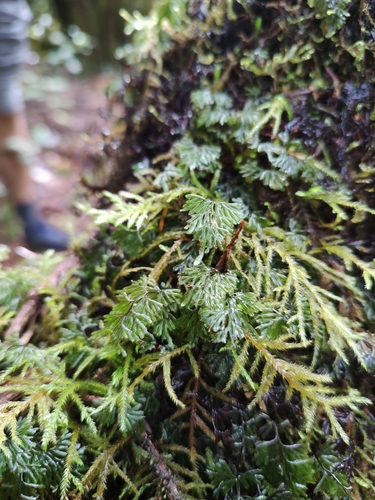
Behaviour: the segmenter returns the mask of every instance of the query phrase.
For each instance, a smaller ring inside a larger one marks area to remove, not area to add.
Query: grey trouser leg
[[[25,0],[0,0],[0,114],[12,114],[22,111],[24,105],[23,102],[21,86],[19,79],[19,73],[21,65],[24,62],[27,55],[27,33],[28,25],[31,19],[31,12]]]

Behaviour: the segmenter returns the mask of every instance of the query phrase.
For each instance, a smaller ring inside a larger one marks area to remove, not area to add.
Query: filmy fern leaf
[[[208,252],[211,248],[221,245],[225,237],[230,235],[233,230],[234,225],[238,224],[242,219],[244,215],[242,205],[238,203],[219,202],[208,200],[199,195],[186,195],[187,201],[181,211],[187,211],[191,217],[186,228],[188,233],[194,235],[194,239],[200,241],[201,252]]]
[[[181,160],[180,166],[186,166],[191,170],[196,170],[194,169],[205,171],[212,172],[221,167],[219,160],[221,151],[219,146],[209,146],[205,145],[199,146],[189,139],[186,138],[175,144],[177,151],[180,156]]]

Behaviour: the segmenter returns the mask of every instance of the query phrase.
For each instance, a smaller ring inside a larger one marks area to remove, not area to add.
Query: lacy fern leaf
[[[201,252],[206,253],[213,247],[219,246],[223,241],[225,237],[230,235],[233,230],[234,225],[238,224],[244,216],[242,204],[238,203],[217,202],[208,200],[199,195],[192,194],[186,196],[187,200],[181,211],[187,211],[191,217],[187,227],[187,234],[194,234],[194,239],[200,241]]]

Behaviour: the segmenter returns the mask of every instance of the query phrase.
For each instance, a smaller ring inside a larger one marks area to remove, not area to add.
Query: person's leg
[[[0,174],[5,185],[6,185],[11,201],[16,205],[30,204],[34,202],[33,187],[33,183],[30,177],[29,170],[25,162],[19,160],[16,152],[10,151],[7,141],[11,138],[18,138],[28,140],[28,130],[25,116],[23,112],[19,112],[14,114],[0,114]]]
[[[0,175],[8,191],[11,201],[15,207],[18,215],[22,221],[24,228],[26,243],[31,250],[42,251],[49,249],[54,249],[58,251],[65,250],[70,242],[67,234],[48,224],[35,209],[34,185],[32,181],[27,163],[18,147],[29,140],[28,128],[23,106],[16,102],[8,99],[2,105],[2,98],[8,93],[0,87]],[[9,108],[16,110],[9,113]],[[19,82],[14,81],[14,86]]]
[[[18,214],[22,221],[25,233],[26,244],[33,250],[39,251],[43,251],[47,249],[64,250],[67,248],[69,241],[67,234],[48,224],[35,209],[34,204],[35,200],[34,191],[34,185],[29,173],[29,169],[25,161],[17,150],[17,141],[28,141],[28,129],[26,121],[26,117],[23,111],[18,111],[17,113],[7,114],[0,113],[0,175],[8,191],[11,200],[15,207]]]

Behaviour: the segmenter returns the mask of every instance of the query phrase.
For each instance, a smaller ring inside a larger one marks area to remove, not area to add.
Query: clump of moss
[[[42,470],[48,455],[63,449],[64,470],[59,488],[61,498],[137,498],[298,499],[373,498],[372,455],[374,451],[373,402],[374,299],[373,192],[372,126],[373,86],[371,79],[372,42],[367,39],[365,12],[356,1],[313,2],[216,2],[175,0],[158,4],[147,17],[122,12],[135,36],[132,45],[123,50],[128,53],[121,99],[125,104],[117,171],[103,197],[103,208],[86,208],[101,229],[80,255],[80,265],[46,299],[35,325],[34,343],[20,348],[17,338],[0,344],[2,392],[15,396],[4,398],[0,437],[4,451],[2,488],[12,488],[12,472],[23,470],[11,446],[28,451],[35,448],[35,460]],[[41,472],[32,485],[29,479],[22,494],[32,498],[50,498],[52,486]]]

